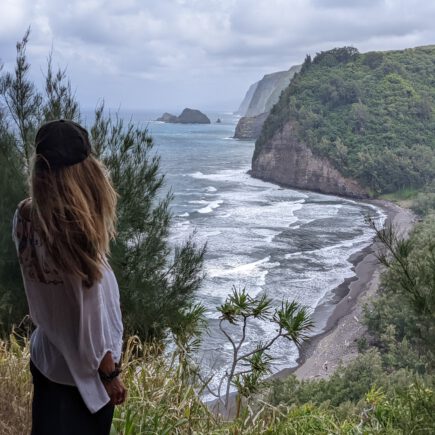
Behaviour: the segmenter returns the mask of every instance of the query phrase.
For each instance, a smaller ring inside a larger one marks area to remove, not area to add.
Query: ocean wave
[[[248,226],[251,228],[257,228],[261,225],[262,228],[267,227],[279,231],[286,229],[292,224],[298,221],[298,219],[294,214],[294,212],[302,208],[302,202],[289,201],[275,202],[271,203],[264,200],[262,204],[256,205],[248,203],[233,208],[229,216],[233,222],[233,226],[242,225]]]
[[[260,266],[270,261],[270,255],[264,258],[250,263],[243,264],[239,266],[234,267],[222,268],[212,270],[208,270],[209,277],[218,277],[231,275],[238,274],[249,274]]]
[[[256,228],[251,230],[253,233],[263,238],[264,243],[268,244],[272,243],[275,236],[279,235],[281,231],[274,230],[267,228]]]
[[[190,204],[208,204],[209,202],[210,201],[202,200],[191,200],[187,202]]]
[[[223,200],[216,200],[218,201],[213,201],[208,204],[207,206],[197,210],[195,211],[202,214],[207,214],[212,212],[215,209],[219,207],[223,202]]]
[[[206,175],[199,171],[196,171],[196,172],[185,174],[182,175],[185,176],[189,176],[193,178],[201,178],[205,176]]]

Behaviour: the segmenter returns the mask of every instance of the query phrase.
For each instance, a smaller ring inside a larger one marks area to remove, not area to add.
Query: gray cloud
[[[360,8],[364,8],[364,9],[385,4],[386,0],[311,0],[311,2],[314,6],[322,8],[341,8],[345,9]]]
[[[307,52],[312,54],[341,45],[354,45],[362,51],[396,49],[433,43],[435,38],[432,22],[435,12],[435,3],[419,0],[250,0],[125,0],[121,2],[117,0],[17,0],[5,2],[0,18],[0,56],[6,68],[12,68],[15,42],[21,37],[28,25],[33,26],[28,53],[34,67],[32,75],[40,80],[49,49],[53,45],[55,61],[68,68],[69,74],[83,104],[91,107],[98,98],[105,97],[109,105],[137,108],[181,107],[187,104],[187,98],[197,105],[210,107],[226,101],[235,108],[250,83],[259,79],[263,74],[288,68],[293,64],[301,62]]]

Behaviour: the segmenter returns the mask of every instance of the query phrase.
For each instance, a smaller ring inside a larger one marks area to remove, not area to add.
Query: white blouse
[[[33,230],[32,223],[22,217],[18,208],[14,215],[12,236],[15,242],[20,263],[31,318],[36,327],[31,337],[31,360],[43,375],[52,381],[57,383],[76,386],[90,412],[94,413],[107,404],[110,399],[98,374],[99,365],[105,354],[110,351],[115,362],[119,362],[121,357],[123,328],[121,315],[118,284],[112,270],[108,264],[104,267],[102,279],[90,288],[83,287],[81,278],[57,271],[38,234]]]

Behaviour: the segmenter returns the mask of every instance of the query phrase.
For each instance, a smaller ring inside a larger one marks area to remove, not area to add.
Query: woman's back
[[[123,328],[120,308],[118,287],[114,274],[107,262],[103,262],[101,268],[102,278],[90,287],[85,287],[80,277],[60,270],[47,250],[32,221],[31,202],[28,198],[18,206],[13,222],[13,234],[18,254],[31,317],[37,327],[31,338],[31,357],[33,362],[43,375],[52,381],[61,384],[77,386],[89,410],[94,413],[108,402],[108,396],[106,390],[98,375],[98,367],[105,354],[110,351],[115,362],[119,362],[121,354]]]

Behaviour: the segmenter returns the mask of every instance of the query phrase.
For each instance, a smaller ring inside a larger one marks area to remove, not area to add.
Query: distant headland
[[[179,116],[176,116],[166,112],[160,117],[155,120],[167,123],[171,123],[194,124],[210,124],[211,122],[209,118],[204,114],[200,111],[195,109],[185,108]]]

